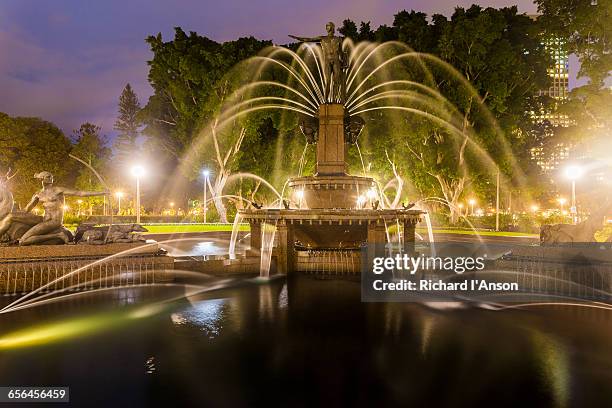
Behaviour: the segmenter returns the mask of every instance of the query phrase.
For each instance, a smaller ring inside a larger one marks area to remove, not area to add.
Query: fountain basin
[[[287,245],[301,249],[357,249],[366,243],[372,241],[372,232],[376,231],[383,236],[377,238],[378,242],[385,243],[385,227],[400,224],[404,226],[404,231],[407,241],[414,241],[414,227],[421,219],[423,212],[419,210],[387,209],[380,210],[366,209],[351,210],[343,209],[248,209],[240,211],[241,217],[251,224],[251,247],[258,249],[261,245],[261,224],[267,224],[276,226],[283,225],[290,231]]]
[[[173,281],[174,259],[164,254],[156,243],[112,243],[104,245],[53,245],[0,247],[0,294],[12,295],[30,292],[46,285],[46,291],[85,290],[93,288],[134,285]]]
[[[345,175],[322,175],[320,176],[312,176],[293,178],[289,180],[289,185],[294,191],[293,201],[300,203],[302,207],[313,209],[353,209],[358,208],[358,197],[367,193],[371,189],[375,187],[373,178]],[[300,192],[301,197],[294,193]]]

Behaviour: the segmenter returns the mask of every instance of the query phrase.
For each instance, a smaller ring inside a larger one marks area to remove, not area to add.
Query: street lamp
[[[567,167],[565,173],[567,178],[571,180],[572,184],[572,189],[571,204],[570,213],[572,214],[574,223],[577,223],[577,218],[576,195],[576,180],[580,178],[583,172],[582,168],[576,165],[572,165]]]
[[[566,202],[567,202],[566,198],[562,197],[558,198],[557,200],[560,205],[560,209],[562,213],[563,212],[563,208]]]
[[[539,209],[539,206],[534,204],[534,205],[531,206],[531,208],[532,212],[536,213]]]
[[[464,205],[463,203],[458,203],[457,208],[458,206],[459,211],[459,215],[461,216],[463,215],[463,211]]]
[[[140,200],[140,178],[144,175],[145,171],[143,167],[139,165],[134,165],[131,170],[132,174],[136,179],[136,223],[139,224],[140,222],[140,213],[141,209]]]
[[[471,207],[471,214],[473,217],[474,213],[474,205],[476,204],[476,200],[474,198],[470,198],[468,202]]]
[[[123,196],[123,192],[119,191],[115,192],[115,194],[118,204],[118,208],[117,215],[119,215],[121,211],[121,199]]]
[[[207,188],[208,180],[210,173],[208,169],[205,169],[201,171],[204,178],[203,199],[203,220],[206,225],[207,221]]]

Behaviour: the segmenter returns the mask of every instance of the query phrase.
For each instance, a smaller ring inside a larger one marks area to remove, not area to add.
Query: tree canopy
[[[40,181],[33,178],[34,174],[43,171],[50,171],[60,183],[68,174],[69,166],[65,165],[69,160],[68,155],[71,148],[70,140],[64,135],[60,129],[51,123],[38,118],[12,117],[0,112],[0,171],[6,172],[9,168],[17,174],[11,181],[15,199],[22,207],[28,202],[32,194],[40,188]]]
[[[137,96],[128,82],[123,90],[119,98],[118,111],[118,116],[113,128],[119,132],[115,139],[114,146],[114,165],[123,172],[136,153],[136,141],[139,135],[139,129],[141,126],[140,113],[141,107]]]

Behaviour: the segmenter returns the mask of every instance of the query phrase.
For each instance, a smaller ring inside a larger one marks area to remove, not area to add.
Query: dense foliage
[[[12,117],[0,112],[0,172],[4,175],[9,169],[17,174],[11,181],[11,185],[15,199],[20,206],[25,206],[34,192],[40,189],[40,180],[34,179],[34,174],[43,171],[50,171],[60,182],[68,177],[68,169],[66,165],[69,160],[68,155],[71,148],[70,140],[52,123],[36,118]]]

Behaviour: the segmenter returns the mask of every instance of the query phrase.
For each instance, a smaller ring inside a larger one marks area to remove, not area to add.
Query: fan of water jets
[[[502,158],[513,167],[513,173],[520,175],[520,169],[516,165],[507,141],[476,91],[464,77],[449,64],[432,55],[415,52],[399,42],[389,42],[381,44],[366,42],[355,44],[346,39],[343,46],[348,56],[348,66],[345,73],[346,100],[340,101],[338,95],[325,95],[326,82],[332,80],[325,76],[322,66],[324,60],[320,47],[313,44],[303,44],[295,51],[285,47],[270,47],[257,56],[248,60],[239,67],[244,83],[227,98],[214,122],[214,132],[234,129],[241,118],[260,111],[274,111],[281,116],[281,120],[297,123],[296,117],[316,118],[320,104],[332,102],[342,102],[349,116],[360,115],[367,120],[373,115],[384,115],[390,123],[405,121],[408,115],[429,121],[446,132],[457,143],[457,149],[464,142],[479,159],[479,166],[497,170],[497,165],[488,153],[475,130],[466,124],[466,115],[445,97],[439,85],[443,84],[444,89],[458,89],[473,101],[471,109],[484,118],[488,132],[493,135],[497,148],[502,150]],[[183,163],[194,163],[211,136],[211,126],[203,126],[200,135],[196,137]],[[287,174],[287,163],[277,162],[274,174],[283,173],[287,176],[301,175],[308,146],[305,145],[296,174]],[[389,200],[381,194],[379,201],[384,208],[398,207],[399,199]],[[240,179],[251,178],[261,181],[261,177],[242,172]],[[272,206],[281,207],[283,197],[277,197]],[[357,145],[363,168],[364,176],[367,172],[361,151]],[[400,187],[396,191],[396,198],[401,197],[402,191]],[[232,183],[227,180],[225,187]],[[279,143],[278,149],[284,149]]]
[[[515,166],[511,151],[496,123],[469,82],[449,64],[432,55],[415,52],[399,42],[376,43],[364,42],[356,44],[347,39],[342,45],[348,56],[348,66],[345,73],[346,100],[341,100],[339,95],[325,94],[325,90],[334,88],[325,84],[332,79],[326,77],[323,68],[324,59],[320,47],[313,44],[303,44],[295,50],[284,47],[271,47],[241,65],[240,70],[250,75],[250,80],[229,96],[214,123],[217,130],[233,127],[241,117],[261,111],[272,110],[283,113],[282,119],[296,121],[295,115],[316,118],[320,104],[333,102],[343,104],[349,116],[360,115],[367,120],[370,115],[385,115],[390,123],[403,120],[409,115],[430,121],[447,132],[459,146],[464,142],[480,159],[480,165],[495,169],[497,165],[483,146],[475,130],[465,124],[466,112],[462,112],[446,98],[438,85],[451,83],[472,99],[478,110],[488,124],[488,131],[494,134],[497,144],[505,153],[506,159],[514,166],[515,174],[520,174],[520,170]],[[395,199],[389,200],[386,193],[389,183],[382,189],[379,184],[377,194],[382,208],[398,208],[404,184],[401,180],[395,185]],[[280,194],[270,183],[264,183],[277,197],[265,207],[280,208],[285,198],[286,181]],[[197,155],[209,136],[205,129],[195,141],[190,154]],[[242,179],[252,178],[258,182],[262,181],[261,177],[242,172],[238,177]],[[437,202],[454,209],[455,203],[445,198],[438,198]],[[302,174],[307,147],[306,143],[299,165],[298,175]],[[368,175],[359,145],[357,147],[364,175]],[[276,173],[287,167],[286,163],[278,162]],[[429,231],[430,241],[434,238]]]

